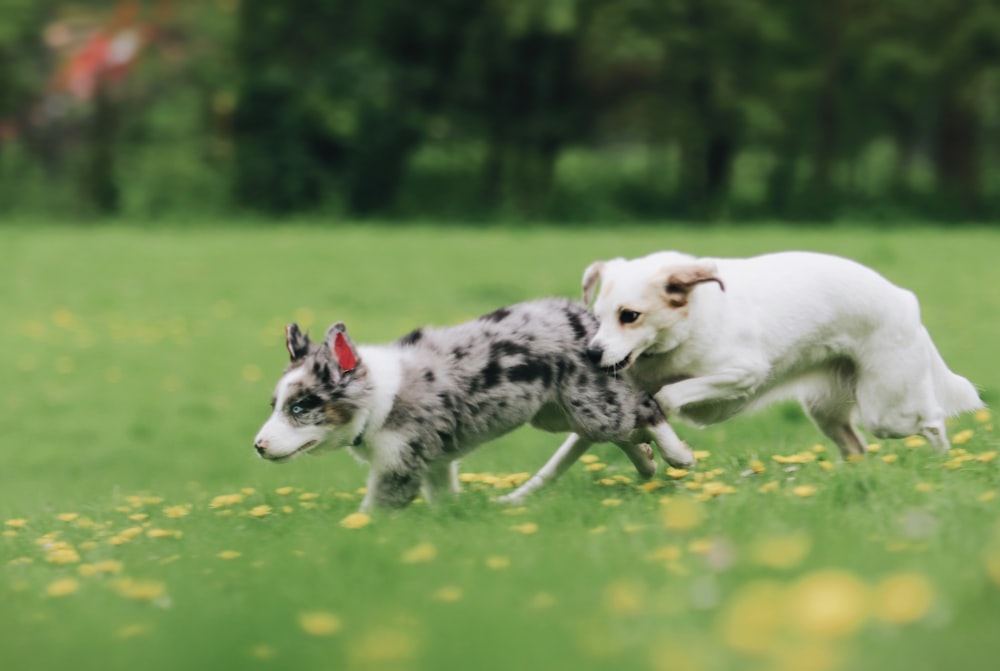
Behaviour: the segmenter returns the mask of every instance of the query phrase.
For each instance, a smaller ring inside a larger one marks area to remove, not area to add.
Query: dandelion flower
[[[747,584],[726,604],[715,626],[722,640],[729,648],[744,654],[763,654],[773,650],[782,638],[784,623],[783,607],[785,596],[782,586],[773,581],[755,581]]]
[[[266,517],[272,513],[272,508],[268,505],[259,505],[254,507],[249,511],[249,515],[257,518]]]
[[[17,529],[22,528],[27,525],[27,520],[20,518],[13,519],[9,519],[5,521],[5,525],[12,528]]]
[[[967,442],[974,436],[974,431],[971,429],[967,429],[957,433],[952,436],[951,440],[952,444],[961,445]]]
[[[80,557],[77,551],[69,546],[64,547],[58,547],[51,550],[47,553],[45,558],[47,562],[58,564],[63,564],[74,563],[80,561]]]
[[[693,455],[697,461],[701,461],[709,458],[711,455],[709,451],[701,450],[694,450]]]
[[[234,493],[232,494],[226,494],[217,496],[213,498],[209,505],[210,508],[215,509],[230,506],[242,502],[244,498],[243,493]]]
[[[648,493],[654,490],[663,486],[662,482],[657,480],[651,480],[637,486],[636,489],[640,491]]]
[[[625,580],[619,580],[609,584],[604,593],[604,606],[610,613],[621,615],[629,615],[638,613],[643,607],[645,594],[641,586],[634,582]]]
[[[334,634],[342,628],[342,623],[339,617],[331,613],[322,611],[313,611],[309,612],[304,612],[299,614],[299,623],[302,629],[307,633],[314,636],[328,636]]]
[[[371,517],[365,513],[357,512],[348,515],[340,521],[340,526],[347,529],[358,529],[367,526],[371,521]]]
[[[622,505],[622,499],[616,498],[606,498],[601,501],[602,505],[610,507],[616,507]]]
[[[219,559],[230,560],[238,558],[243,554],[237,551],[231,550],[226,550],[220,552],[216,555]]]
[[[50,583],[46,589],[46,593],[50,596],[57,597],[66,596],[75,593],[79,587],[79,582],[72,578],[63,578]]]
[[[485,565],[492,570],[502,570],[508,568],[511,564],[509,557],[497,555],[499,556],[490,556],[485,559]]]
[[[997,451],[989,451],[978,454],[975,458],[977,462],[988,463],[994,461],[997,456]]]
[[[293,492],[294,488],[290,486],[284,486],[276,489],[275,492],[282,496],[287,496]]]
[[[982,408],[974,413],[973,417],[976,422],[983,423],[990,421],[991,417],[991,413],[989,409]]]
[[[681,479],[688,475],[689,470],[681,468],[675,468],[671,467],[671,468],[666,469],[665,474],[670,477],[674,479]]]
[[[904,446],[914,448],[923,446],[927,444],[926,440],[921,436],[910,436],[904,440]]]
[[[984,503],[987,503],[995,499],[997,494],[995,490],[989,490],[983,492],[977,496],[977,500]]]
[[[317,499],[320,495],[318,493],[310,492],[306,492],[299,495],[299,501],[309,501]]]
[[[165,595],[166,591],[166,586],[163,582],[155,580],[138,580],[126,577],[115,580],[111,583],[111,587],[118,594],[123,597],[140,601],[153,601],[158,599]]]
[[[700,524],[704,516],[702,508],[699,504],[689,499],[668,499],[660,508],[660,516],[664,527],[671,530],[680,531],[692,529]]]
[[[419,648],[419,641],[409,632],[399,629],[388,629],[378,628],[364,633],[359,637],[352,639],[349,655],[352,662],[347,668],[355,668],[359,667],[376,669],[389,667],[394,668],[396,664],[410,659],[415,656]]]
[[[429,542],[422,542],[405,551],[401,557],[401,562],[408,564],[423,563],[431,561],[436,558],[437,554],[436,546]]]
[[[904,624],[916,621],[922,618],[929,612],[934,600],[934,590],[927,578],[916,572],[901,572],[885,578],[876,586],[872,600],[875,616],[889,623]]]
[[[582,455],[579,460],[584,464],[588,464],[595,463],[599,461],[599,457],[595,455],[591,454]]]
[[[599,471],[604,469],[608,466],[603,463],[596,462],[594,463],[587,464],[584,468],[585,471],[594,472]]]
[[[796,496],[804,498],[810,497],[815,495],[817,490],[815,486],[809,485],[800,485],[792,488],[792,493]]]
[[[757,490],[760,493],[768,493],[776,491],[779,488],[780,484],[778,481],[771,481],[759,487]]]
[[[57,515],[57,519],[64,522],[71,522],[78,518],[80,514],[73,512],[63,513]]]
[[[761,460],[757,459],[752,459],[749,463],[750,470],[755,474],[759,474],[763,473],[766,469],[765,464]]]
[[[157,528],[151,528],[146,533],[147,537],[152,538],[181,538],[183,534],[180,530],[172,530]]]
[[[931,483],[921,482],[915,486],[915,490],[919,492],[925,493],[933,491],[934,487]]]
[[[190,505],[175,505],[166,507],[163,510],[164,515],[170,518],[179,518],[187,516],[190,511]]]
[[[824,570],[806,575],[791,586],[788,593],[789,622],[803,632],[821,638],[834,638],[853,633],[861,626],[868,614],[869,595],[866,587],[859,578],[849,572],[836,570]]]
[[[522,534],[529,535],[537,533],[539,529],[538,525],[533,522],[526,522],[518,525],[514,525],[510,527],[513,530]]]
[[[886,463],[889,464],[895,463],[898,459],[898,455],[894,454],[887,454],[882,456],[881,455],[881,460]]]
[[[448,603],[452,603],[461,600],[463,593],[459,587],[455,586],[444,586],[434,592],[431,596],[432,600]]]

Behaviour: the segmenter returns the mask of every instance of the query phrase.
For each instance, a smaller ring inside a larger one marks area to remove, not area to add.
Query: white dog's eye
[[[634,323],[639,317],[640,313],[632,310],[622,309],[619,314],[619,320],[622,325]]]

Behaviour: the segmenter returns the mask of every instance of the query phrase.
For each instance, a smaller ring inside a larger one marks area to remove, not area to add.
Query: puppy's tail
[[[967,379],[954,373],[949,369],[935,346],[925,328],[924,333],[928,346],[931,370],[935,393],[944,412],[949,416],[976,410],[985,407],[975,386]]]

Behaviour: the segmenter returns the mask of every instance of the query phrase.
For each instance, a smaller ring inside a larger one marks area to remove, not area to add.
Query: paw
[[[524,496],[513,491],[512,493],[491,499],[492,502],[504,505],[522,505],[524,498]]]
[[[674,447],[664,452],[664,457],[668,464],[676,468],[690,469],[696,465],[696,460],[693,453],[686,443],[681,442],[680,447]]]

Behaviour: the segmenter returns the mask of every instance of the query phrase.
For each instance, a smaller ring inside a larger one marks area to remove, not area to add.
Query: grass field
[[[11,671],[73,669],[529,669],[771,670],[995,669],[1000,650],[1000,475],[997,428],[988,412],[956,419],[950,428],[956,448],[947,456],[904,441],[886,441],[859,463],[843,463],[796,408],[783,406],[708,429],[677,428],[702,455],[696,472],[663,474],[641,487],[623,455],[606,445],[522,508],[502,508],[489,498],[544,461],[562,438],[524,428],[483,448],[462,463],[466,490],[455,503],[432,509],[423,504],[352,525],[366,471],[344,452],[273,467],[256,459],[251,439],[267,415],[271,389],[285,363],[282,326],[294,319],[320,333],[331,321],[344,320],[359,343],[392,340],[415,326],[463,321],[509,302],[550,294],[577,296],[580,270],[593,259],[673,247],[710,255],[743,255],[800,247],[842,254],[873,266],[920,296],[926,323],[950,366],[979,384],[989,404],[1000,392],[1000,234],[983,230],[837,230],[622,228],[612,230],[458,229],[286,225],[173,230],[36,228],[0,229],[0,439],[0,667]]]

